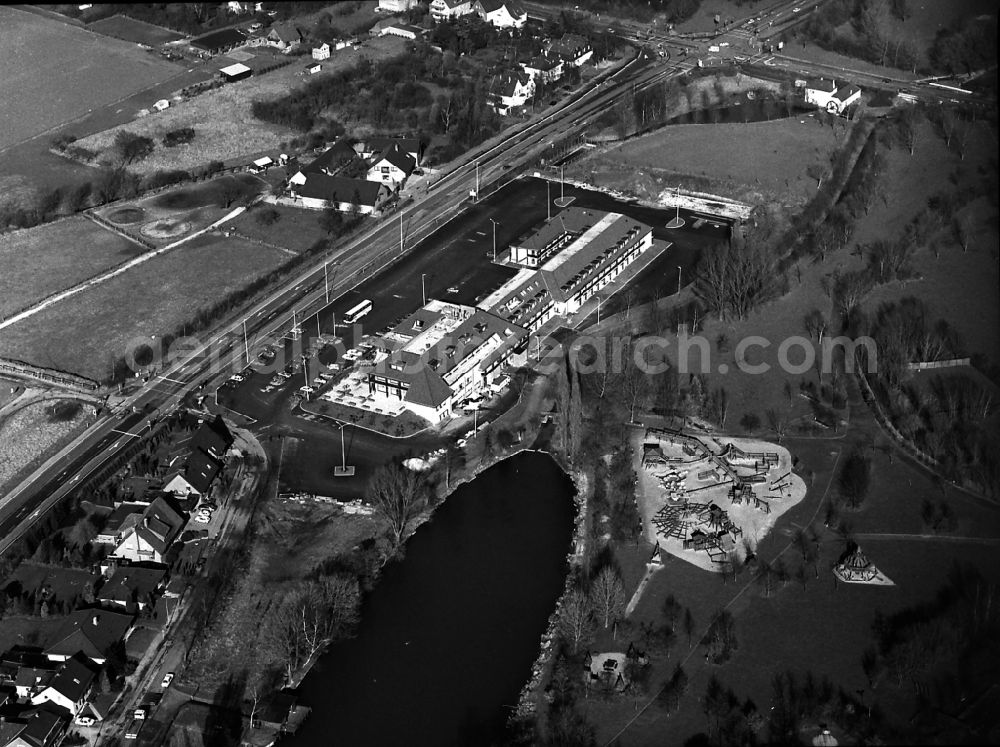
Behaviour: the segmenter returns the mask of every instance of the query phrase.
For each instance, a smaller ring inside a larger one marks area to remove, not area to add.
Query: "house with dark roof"
[[[300,168],[289,180],[289,186],[296,186],[300,187],[306,183],[309,175],[318,173],[333,176],[345,165],[358,156],[358,152],[350,141],[343,138],[337,141],[309,164]]]
[[[167,572],[166,568],[154,568],[135,565],[116,567],[112,575],[96,595],[96,600],[106,606],[116,607],[130,613],[144,610],[154,603],[154,595],[164,582]]]
[[[44,651],[46,657],[52,661],[65,661],[79,652],[95,664],[103,664],[109,647],[123,640],[131,627],[134,616],[100,609],[82,609],[75,611],[66,617],[54,638],[55,642]]]
[[[272,46],[287,54],[291,52],[301,44],[304,38],[302,31],[294,23],[283,23],[272,26],[265,38],[268,45]]]
[[[525,73],[536,83],[549,83],[559,80],[563,74],[563,60],[556,56],[548,56],[538,55],[526,61],[521,62],[520,64]]]
[[[527,13],[521,4],[515,0],[474,0],[473,9],[483,20],[497,28],[503,29],[514,28],[520,29],[524,27],[527,21]]]
[[[488,99],[492,107],[501,115],[507,115],[513,113],[528,102],[534,93],[534,82],[524,71],[505,71],[492,79]]]
[[[409,316],[381,339],[378,345],[386,355],[367,375],[369,394],[374,397],[402,403],[405,408],[434,424],[447,419],[454,404],[481,391],[492,384],[507,364],[511,355],[526,340],[527,330],[473,307],[432,300]]]
[[[139,523],[128,533],[120,541],[111,555],[116,558],[126,559],[136,562],[149,562],[162,563],[170,546],[181,531],[187,520],[163,498],[156,498],[145,510]]]
[[[18,667],[13,683],[17,697],[23,700],[29,699],[49,686],[57,671],[53,665],[41,665],[24,664]]]
[[[366,176],[367,181],[380,182],[388,186],[392,189],[396,189],[402,186],[416,167],[416,160],[401,148],[399,144],[394,143],[372,162]]]
[[[89,696],[96,679],[96,673],[84,656],[76,654],[65,661],[47,687],[39,692],[30,699],[34,706],[49,702],[67,710],[74,717],[81,712]]]
[[[328,175],[324,173],[311,173],[303,185],[290,185],[289,192],[291,197],[300,201],[305,208],[324,209],[332,207],[342,212],[354,212],[367,215],[377,212],[392,195],[387,185],[373,181]]]
[[[222,464],[203,451],[193,449],[185,456],[181,457],[173,468],[164,479],[163,491],[178,497],[202,496],[208,493],[211,485],[222,469]]]
[[[231,28],[211,32],[192,40],[189,45],[200,51],[213,55],[221,54],[246,43],[245,33],[239,29]]]
[[[548,56],[553,56],[563,61],[565,65],[579,67],[589,61],[593,55],[593,47],[585,37],[575,34],[566,34],[558,40],[552,40],[548,42],[546,51]]]
[[[395,146],[401,151],[412,158],[416,166],[419,166],[423,153],[422,145],[419,138],[405,137],[372,137],[365,141],[359,146],[362,157],[371,158],[376,156]]]
[[[0,721],[0,747],[54,747],[60,740],[69,721],[59,708],[51,710],[49,706],[44,705],[24,712],[16,720]]]
[[[191,450],[201,450],[217,461],[223,461],[229,449],[234,442],[234,438],[220,415],[216,415],[215,419],[203,422],[195,433],[191,441]]]

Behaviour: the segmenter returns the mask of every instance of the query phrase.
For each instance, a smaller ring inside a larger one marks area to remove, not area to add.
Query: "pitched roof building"
[[[67,616],[54,639],[54,643],[47,648],[44,653],[51,661],[65,661],[79,652],[96,664],[103,664],[106,658],[106,652],[111,645],[123,640],[133,622],[133,615],[97,609],[80,609]]]
[[[186,522],[185,518],[162,498],[156,498],[145,510],[139,523],[123,537],[112,554],[115,558],[122,558],[138,562],[146,561],[162,563],[170,546],[179,534]]]
[[[412,173],[416,167],[416,162],[414,158],[402,149],[400,145],[395,143],[389,147],[373,162],[368,171],[366,177],[368,181],[380,182],[394,188],[401,186]]]
[[[167,572],[166,568],[150,568],[139,566],[119,566],[97,594],[96,598],[99,602],[120,607],[129,612],[145,609],[150,603],[151,597],[164,581]]]
[[[343,212],[358,212],[362,214],[370,214],[376,211],[391,195],[388,187],[384,184],[367,180],[333,176],[322,173],[311,173],[302,186],[294,185],[290,186],[290,194],[295,198],[300,199],[305,207],[320,209],[332,207]]]
[[[68,711],[71,716],[76,716],[81,711],[92,688],[96,678],[96,674],[84,656],[77,654],[66,660],[57,672],[48,686],[31,698],[32,705],[40,705],[46,702],[50,702]]]
[[[523,28],[527,21],[527,14],[522,5],[515,0],[475,0],[473,8],[483,20],[498,28]]]

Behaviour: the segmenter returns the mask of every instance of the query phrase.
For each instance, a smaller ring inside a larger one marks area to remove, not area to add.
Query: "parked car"
[[[199,514],[194,517],[194,521],[201,524],[207,524],[211,522],[211,514]]]
[[[94,717],[87,715],[80,715],[75,718],[75,723],[80,726],[92,726],[96,721]]]
[[[169,687],[173,680],[175,676],[175,672],[168,672],[163,678],[161,683],[161,687],[165,689]]]

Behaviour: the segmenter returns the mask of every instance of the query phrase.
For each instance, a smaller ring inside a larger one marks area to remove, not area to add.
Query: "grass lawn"
[[[973,228],[969,251],[964,253],[948,226],[935,237],[940,246],[938,258],[929,248],[917,250],[911,262],[918,279],[881,286],[866,297],[865,306],[873,311],[879,303],[912,295],[923,299],[935,317],[942,317],[958,331],[969,354],[981,353],[994,363],[1000,363],[1000,292],[997,285],[998,208],[989,198],[989,179],[996,179],[995,167],[998,151],[995,129],[979,124],[972,133],[964,161],[946,145],[928,123],[921,126],[912,158],[904,147],[895,148],[887,154],[887,169],[882,181],[888,197],[885,202],[878,202],[869,215],[860,219],[853,241],[859,245],[899,235],[902,229],[925,205],[928,197],[954,188],[948,179],[955,179],[960,186],[972,186],[981,197],[962,208],[958,215],[968,218]],[[857,267],[862,259],[850,258]]]
[[[7,316],[52,294],[70,287],[143,252],[144,248],[112,232],[81,216],[74,216],[53,223],[0,235],[0,317]]]
[[[0,648],[5,651],[16,645],[29,645],[46,647],[55,642],[54,638],[63,623],[64,618],[58,617],[43,619],[36,617],[11,616],[0,619]]]
[[[10,7],[2,7],[0,11],[0,27],[5,31],[5,43],[0,46],[0,70],[4,71],[0,84],[0,134],[0,148],[11,145],[136,91],[163,81],[180,71],[178,67],[127,42],[98,35],[77,27]]]
[[[328,234],[320,225],[323,212],[281,205],[273,205],[259,203],[254,208],[242,214],[228,224],[240,235],[246,236],[284,247],[292,251],[301,252],[313,245],[316,241],[327,238]],[[270,225],[265,225],[257,219],[262,212],[274,210],[280,218]]]
[[[184,35],[180,33],[119,14],[87,24],[86,28],[95,32],[127,41],[150,46],[157,46],[165,43],[182,39]]]
[[[23,561],[17,568],[4,582],[4,587],[8,589],[14,584],[23,591],[36,591],[46,584],[52,589],[54,597],[68,602],[78,595],[82,596],[88,589],[92,591],[95,578],[93,573],[82,569],[64,568]]]
[[[700,3],[698,10],[688,19],[675,25],[675,31],[682,33],[707,32],[717,30],[713,19],[717,13],[723,22],[731,19],[738,23],[766,8],[769,4],[761,0],[753,0],[739,4],[731,0],[712,0]]]
[[[602,153],[595,159],[601,162],[616,161],[624,172],[645,171],[665,179],[669,185],[684,184],[686,176],[709,181],[713,191],[748,201],[779,200],[788,204],[803,204],[815,191],[815,181],[805,174],[811,164],[825,164],[840,142],[842,130],[822,126],[811,113],[790,118],[743,124],[671,125]]]
[[[141,174],[163,169],[189,169],[213,160],[227,161],[241,155],[269,152],[275,157],[280,146],[297,133],[290,129],[261,122],[251,114],[253,100],[281,97],[305,82],[302,73],[303,64],[294,63],[286,67],[212,90],[185,101],[175,103],[168,110],[83,138],[79,142],[82,146],[101,153],[108,149],[118,131],[125,130],[154,138],[157,144],[151,156],[130,167]],[[387,36],[366,41],[363,50],[346,49],[335,53],[323,63],[323,71],[312,78],[326,75],[352,66],[363,58],[375,61],[399,54],[406,44],[400,37]],[[171,148],[162,147],[160,141],[165,132],[188,126],[195,130],[195,139],[189,144]]]
[[[204,235],[93,288],[69,298],[5,330],[0,343],[0,355],[72,371],[98,379],[108,376],[110,358],[122,355],[130,342],[170,332],[191,319],[198,309],[207,307],[287,259],[287,254],[238,239],[224,239],[216,235]],[[76,320],[75,324],[65,324],[68,319]]]

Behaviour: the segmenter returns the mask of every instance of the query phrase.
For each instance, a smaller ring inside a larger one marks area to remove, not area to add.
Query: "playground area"
[[[636,470],[639,477],[638,497],[647,539],[665,551],[706,570],[722,572],[730,559],[745,560],[748,547],[752,551],[774,526],[778,517],[802,500],[806,491],[805,482],[791,471],[791,456],[785,448],[763,441],[739,438],[695,436],[672,430],[651,428],[635,436]]]

